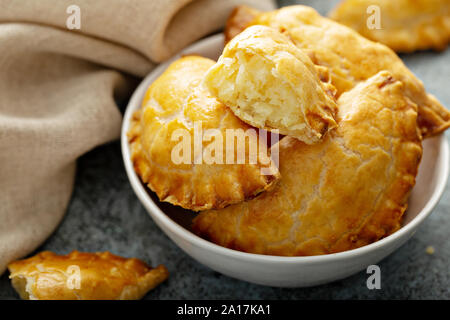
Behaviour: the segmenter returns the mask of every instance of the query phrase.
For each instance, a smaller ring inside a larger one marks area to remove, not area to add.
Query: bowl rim
[[[148,194],[146,188],[141,182],[132,165],[127,134],[132,115],[141,105],[141,101],[153,75],[166,69],[169,64],[187,52],[200,54],[204,49],[220,41],[223,43],[223,34],[216,34],[196,42],[154,69],[142,80],[132,95],[126,108],[123,119],[121,134],[121,145],[122,155],[127,175],[133,190],[156,224],[162,229],[157,220],[166,227],[174,234],[185,240],[190,244],[205,250],[217,253],[230,258],[255,262],[274,263],[280,262],[289,264],[302,263],[319,263],[352,258],[371,252],[394,242],[416,229],[432,211],[443,194],[448,179],[449,169],[449,147],[444,133],[438,135],[439,141],[439,150],[443,159],[443,172],[439,176],[435,190],[422,210],[408,223],[392,234],[373,243],[358,248],[336,253],[313,256],[280,256],[249,253],[223,247],[200,237],[196,235],[173,220],[160,209]]]

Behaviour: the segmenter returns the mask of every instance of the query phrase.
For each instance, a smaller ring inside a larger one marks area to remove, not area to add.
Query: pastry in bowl
[[[274,29],[263,26],[253,26],[246,29],[227,44],[222,54],[215,65],[206,74],[205,83],[212,94],[220,101],[229,107],[237,117],[253,126],[271,131],[276,130],[282,134],[294,137],[308,144],[318,143],[328,131],[337,125],[334,119],[337,109],[333,94],[334,86],[321,82],[319,72],[309,57],[286,37]]]
[[[252,253],[287,256],[303,256],[333,253],[364,246],[390,234],[400,228],[401,218],[407,207],[407,200],[414,183],[422,153],[421,136],[416,124],[418,107],[404,95],[405,86],[385,70],[362,82],[351,90],[342,94],[338,100],[339,111],[337,118],[338,127],[328,133],[320,143],[308,145],[291,137],[285,137],[278,143],[281,179],[273,189],[253,199],[219,210],[210,210],[200,213],[193,222],[193,230],[199,235],[222,246]]]
[[[414,76],[395,53],[385,45],[368,40],[350,28],[334,21],[321,16],[312,8],[306,6],[296,5],[265,13],[256,13],[243,8],[243,13],[231,16],[227,24],[228,28],[225,32],[230,35],[231,30],[236,33],[234,26],[239,26],[232,19],[240,15],[241,21],[250,20],[250,16],[244,19],[241,15],[246,14],[254,17],[250,25],[264,25],[274,28],[287,36],[297,47],[301,49],[310,57],[314,64],[329,68],[331,82],[336,88],[338,97],[345,92],[350,90],[359,83],[368,79],[382,70],[389,70],[394,78],[404,83],[405,96],[418,105],[418,124],[424,138],[438,134],[450,127],[450,112],[434,97],[426,92],[422,82]]]
[[[450,1],[445,0],[345,0],[336,7],[329,15],[331,19],[348,26],[357,31],[366,38],[385,44],[395,51],[400,52],[409,52],[428,49],[442,50],[446,48],[450,38]]]
[[[98,253],[86,253],[74,251],[67,255],[58,255],[48,251],[44,251],[30,258],[13,262],[8,265],[13,286],[23,299],[38,300],[129,300],[140,299],[149,291],[167,279],[169,274],[166,268],[162,265],[155,268],[150,267],[140,260],[134,258],[126,259],[108,252]]]
[[[260,11],[244,5],[236,7],[231,13],[227,20],[227,24],[225,28],[225,34],[224,32],[225,39],[225,43],[227,43],[248,26],[257,15],[261,13]]]
[[[249,146],[259,146],[259,136],[254,129],[235,116],[229,108],[213,97],[203,85],[204,76],[215,61],[197,56],[186,56],[172,63],[164,73],[150,85],[143,100],[141,109],[135,114],[128,135],[130,143],[132,161],[136,172],[144,183],[163,201],[195,211],[220,208],[249,199],[266,190],[270,189],[279,177],[278,169],[264,148],[258,147],[256,151]],[[248,142],[243,149],[228,147],[227,132],[231,129],[246,134],[244,143]],[[215,150],[223,150],[221,154]]]

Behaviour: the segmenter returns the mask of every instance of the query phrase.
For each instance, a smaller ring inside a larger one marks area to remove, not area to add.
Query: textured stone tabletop
[[[128,182],[122,161],[119,142],[116,142],[93,150],[79,159],[75,190],[66,215],[58,229],[37,251],[48,250],[63,254],[75,249],[82,251],[103,251],[107,250],[120,255],[140,258],[152,265],[165,264],[171,273],[169,280],[148,294],[145,299],[373,299],[450,299],[450,184],[447,184],[446,189],[439,203],[411,240],[391,255],[379,263],[381,270],[381,290],[368,290],[366,286],[367,274],[363,271],[346,279],[329,284],[311,288],[295,289],[285,289],[260,286],[233,279],[213,271],[199,264],[178,248],[154,223],[134,194]],[[450,47],[444,53],[424,52],[402,56],[403,60],[424,83],[429,91],[437,96],[444,105],[450,106]],[[0,279],[0,299],[17,299],[18,297],[11,287],[6,273]],[[311,5],[324,15],[337,1],[297,1]],[[431,255],[426,253],[427,246],[433,246],[436,252]],[[296,1],[279,1],[280,5],[294,4]]]

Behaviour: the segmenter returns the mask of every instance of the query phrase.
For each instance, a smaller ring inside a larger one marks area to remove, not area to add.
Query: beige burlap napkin
[[[264,10],[273,9],[272,0],[53,0],[0,0],[0,275],[4,271],[7,263],[27,254],[39,246],[52,232],[60,222],[72,193],[76,158],[100,144],[119,138],[121,116],[114,101],[129,96],[133,81],[129,75],[141,77],[147,74],[155,64],[166,59],[186,45],[222,27],[231,9],[238,4],[247,4]]]

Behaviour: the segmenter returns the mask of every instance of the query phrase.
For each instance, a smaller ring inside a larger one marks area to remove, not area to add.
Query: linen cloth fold
[[[4,272],[7,263],[28,254],[39,246],[55,229],[63,216],[72,192],[77,158],[94,147],[118,138],[120,133],[121,115],[116,105],[116,100],[127,99],[134,87],[136,77],[143,77],[158,63],[168,58],[190,43],[221,28],[232,8],[239,4],[246,4],[262,10],[270,10],[274,8],[272,0],[41,0],[0,0],[0,275]],[[65,23],[78,12],[67,9],[75,4],[79,10],[79,29],[69,29]]]

